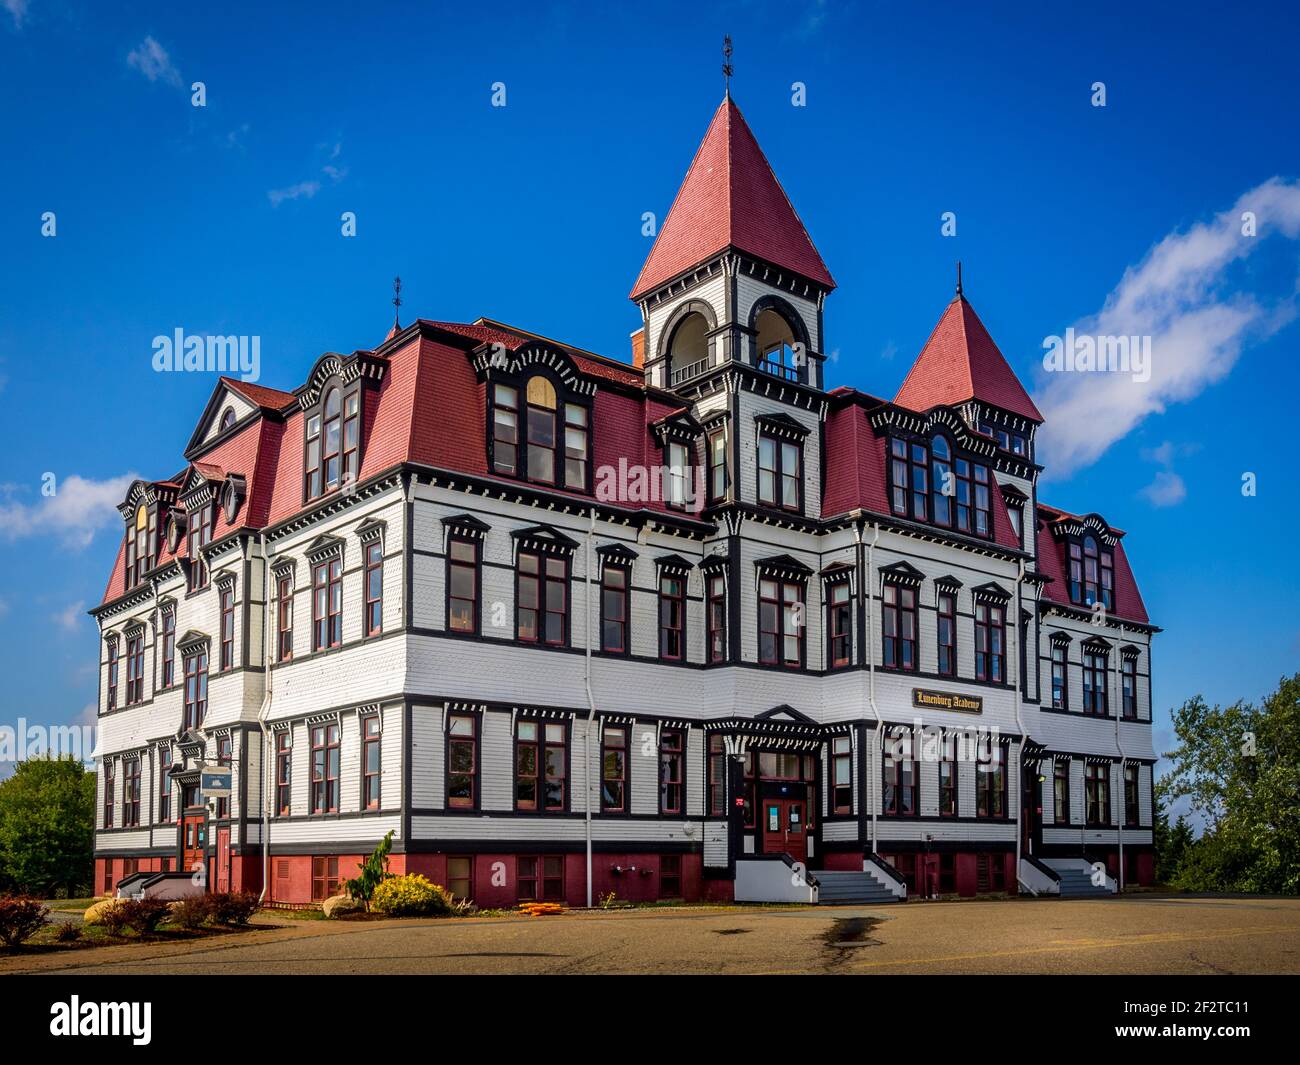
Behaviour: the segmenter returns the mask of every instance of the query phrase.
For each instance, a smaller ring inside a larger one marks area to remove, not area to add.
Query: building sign
[[[914,688],[911,693],[914,708],[933,709],[973,713],[982,713],[982,697],[956,693]]]
[[[202,768],[200,775],[200,792],[205,797],[212,797],[227,798],[231,795],[232,777],[232,771],[228,768]]]

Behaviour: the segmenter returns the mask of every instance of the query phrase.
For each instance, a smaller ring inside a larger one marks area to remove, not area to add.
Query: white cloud
[[[1150,415],[1164,411],[1169,404],[1189,401],[1229,373],[1246,345],[1273,334],[1295,316],[1294,297],[1270,303],[1248,292],[1227,292],[1229,267],[1252,254],[1274,232],[1292,241],[1300,237],[1300,183],[1273,178],[1241,196],[1234,206],[1211,220],[1165,236],[1137,265],[1129,267],[1098,313],[1073,325],[1077,335],[1151,337],[1151,379],[1140,383],[1131,374],[1108,372],[1060,372],[1048,375],[1034,398],[1045,419],[1039,456],[1053,477],[1063,477],[1091,463]],[[1243,236],[1243,212],[1256,215],[1259,237]]]
[[[242,123],[241,125],[230,131],[226,135],[223,142],[226,147],[243,149],[244,145],[243,141],[250,129],[249,123]]]
[[[0,4],[12,17],[15,28],[21,28],[27,15],[29,5],[28,0],[0,0]]]
[[[1152,482],[1141,490],[1140,494],[1156,507],[1165,507],[1177,505],[1186,498],[1186,486],[1180,475],[1170,470],[1163,470],[1157,472]]]
[[[142,42],[127,55],[127,65],[141,72],[152,84],[161,81],[179,88],[182,84],[182,80],[168,53],[159,42],[151,36],[146,36]]]
[[[74,632],[85,617],[85,600],[78,600],[62,610],[55,613],[52,618],[62,630],[69,632]]]
[[[321,188],[319,181],[305,181],[286,188],[268,191],[268,197],[273,207],[277,207],[286,200],[295,200],[303,197],[312,198]]]
[[[116,507],[137,475],[129,473],[100,482],[73,474],[55,482],[55,494],[41,497],[39,502],[29,504],[12,498],[12,486],[6,486],[10,491],[8,495],[0,497],[0,535],[11,541],[32,536],[55,535],[67,546],[82,548],[88,545],[99,530],[113,523],[122,523]]]

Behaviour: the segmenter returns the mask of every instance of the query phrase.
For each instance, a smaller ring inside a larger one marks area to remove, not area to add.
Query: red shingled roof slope
[[[1037,538],[1037,566],[1039,573],[1051,579],[1044,589],[1043,599],[1065,605],[1078,605],[1070,603],[1066,556],[1067,546],[1052,535],[1051,526],[1056,520],[1077,518],[1072,514],[1039,502],[1038,511],[1042,525]],[[1120,618],[1149,624],[1149,617],[1121,540],[1114,546],[1115,605],[1114,614]],[[1111,531],[1121,535],[1121,531],[1111,527]]]
[[[730,246],[832,288],[836,285],[737,106],[728,95],[714,115],[629,297],[634,300]]]
[[[976,399],[1041,423],[1042,417],[969,302],[959,294],[948,305],[900,388],[895,398],[897,404],[918,412],[940,405],[956,405],[971,399]]]

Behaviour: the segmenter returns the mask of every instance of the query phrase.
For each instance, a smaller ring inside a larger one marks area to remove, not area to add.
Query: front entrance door
[[[787,853],[797,861],[805,861],[807,857],[805,811],[805,800],[767,799],[762,804],[763,853]]]
[[[202,870],[206,881],[207,827],[207,816],[204,809],[191,810],[183,812],[181,824],[181,870],[191,873]]]
[[[217,868],[216,879],[218,892],[228,892],[230,888],[231,863],[230,858],[230,828],[218,828],[217,849]]]

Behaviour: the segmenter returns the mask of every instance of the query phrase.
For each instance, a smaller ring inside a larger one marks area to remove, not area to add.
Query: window
[[[159,776],[159,792],[158,823],[163,824],[171,821],[172,780],[170,774],[172,763],[172,753],[170,748],[161,748],[158,756]]]
[[[975,655],[976,679],[996,683],[1003,683],[1005,676],[1005,651],[1004,606],[977,599],[975,606]]]
[[[1062,641],[1055,641],[1051,647],[1051,662],[1052,708],[1064,710],[1068,708],[1068,646]]]
[[[706,446],[708,463],[708,481],[707,493],[709,503],[720,502],[726,498],[729,485],[727,461],[727,436],[725,428],[720,427],[712,430],[708,433]]]
[[[882,794],[882,814],[886,816],[914,816],[917,812],[917,766],[911,755],[910,738],[898,737],[886,745],[883,755]]]
[[[684,814],[684,743],[683,734],[680,730],[664,729],[660,737],[660,814]]]
[[[493,466],[496,472],[511,476],[516,475],[518,470],[518,391],[514,387],[498,384],[494,390],[493,417]]]
[[[126,640],[126,705],[143,701],[144,695],[144,636],[141,630]]]
[[[479,543],[473,539],[454,537],[448,543],[448,628],[454,632],[474,634],[479,633],[478,608],[479,557]]]
[[[312,856],[312,901],[322,901],[338,893],[342,885],[339,873],[339,860],[337,856]]]
[[[304,478],[304,495],[308,501],[321,495],[321,441],[320,437],[321,421],[319,414],[312,414],[306,419],[305,432],[306,452]]]
[[[767,433],[760,432],[758,439],[758,500],[762,504],[792,511],[801,511],[802,448],[798,444],[780,439]]]
[[[139,759],[133,759],[125,762],[124,782],[123,827],[137,827],[140,823],[141,791],[141,772]]]
[[[941,817],[955,817],[958,813],[958,765],[956,755],[957,740],[955,736],[948,735],[943,737],[941,745],[941,755],[938,768],[939,813]]]
[[[1018,542],[1023,547],[1024,543],[1023,532],[1023,510],[1021,506],[1014,503],[1008,502],[1007,509],[1007,514]]]
[[[660,860],[660,875],[659,898],[664,899],[680,898],[682,894],[682,878],[681,855],[661,855]]]
[[[1109,776],[1110,770],[1109,765],[1089,762],[1085,766],[1085,791],[1086,823],[1090,826],[1098,826],[1108,824],[1110,820]]]
[[[224,768],[230,768],[233,760],[233,744],[232,737],[228,734],[219,737],[217,743],[217,756],[216,761],[218,765]],[[216,810],[216,818],[227,818],[230,814],[230,797],[223,797],[217,799]]]
[[[1069,591],[1072,602],[1090,606],[1099,601],[1109,610],[1114,608],[1114,579],[1113,552],[1101,550],[1095,537],[1090,535],[1083,537],[1082,542],[1071,540],[1068,545],[1069,571]]]
[[[153,553],[156,540],[155,532],[156,518],[144,504],[137,507],[132,524],[128,526],[126,533],[125,554],[125,585],[128,590],[137,586],[153,565]]]
[[[1139,822],[1139,767],[1135,764],[1126,763],[1123,770],[1125,822],[1125,826],[1136,826]]]
[[[206,649],[199,649],[185,656],[184,663],[185,680],[184,687],[184,725],[188,730],[201,728],[206,711],[208,676],[208,653]]]
[[[169,689],[175,682],[175,662],[176,616],[174,610],[168,609],[162,615],[161,687]]]
[[[953,480],[950,446],[945,436],[936,436],[931,442],[932,465],[931,490],[932,516],[935,524],[950,527],[952,523],[952,497],[955,491]]]
[[[589,451],[588,410],[584,407],[571,403],[565,403],[565,484],[569,489],[586,490]]]
[[[939,591],[937,598],[937,662],[939,675],[955,677],[957,673],[956,622],[956,595],[950,591]]]
[[[275,752],[276,792],[275,807],[279,816],[288,816],[291,812],[292,754],[292,732],[286,729],[276,733]]]
[[[974,500],[975,532],[978,536],[987,538],[992,536],[990,476],[988,466],[973,463],[974,485]]]
[[[473,898],[473,858],[468,856],[449,856],[447,862],[447,890],[456,899],[468,900]]]
[[[1100,716],[1109,716],[1107,686],[1108,654],[1103,648],[1095,647],[1084,647],[1083,662],[1083,710],[1085,714]]]
[[[886,582],[882,587],[882,618],[883,664],[885,668],[913,671],[917,670],[917,616],[915,588]]]
[[[226,671],[233,668],[234,640],[234,609],[233,586],[227,585],[221,588],[219,593],[220,611],[220,646],[219,671]]]
[[[527,405],[527,474],[529,480],[549,484],[555,484],[556,438],[555,421],[557,404],[555,389],[545,377],[537,375],[529,380],[526,391]]]
[[[832,812],[838,815],[850,814],[852,810],[852,741],[850,736],[835,736],[832,741]]]
[[[316,814],[339,812],[340,731],[337,724],[312,726],[310,731],[311,745],[311,784],[312,790],[311,813]]]
[[[1127,654],[1121,657],[1122,705],[1122,715],[1127,720],[1137,720],[1137,655]]]
[[[1005,740],[995,743],[988,740],[988,758],[977,759],[976,770],[976,813],[979,818],[997,819],[1007,817],[1007,768],[1009,748]]]
[[[211,541],[214,526],[215,510],[214,505],[210,502],[197,508],[191,516],[187,528],[187,554],[189,561],[189,567],[187,573],[187,590],[192,592],[207,586],[209,577],[207,565],[203,559],[201,549]]]
[[[601,749],[601,812],[606,813],[622,813],[627,811],[626,801],[628,730],[627,726],[606,726],[602,734]]]
[[[383,570],[382,543],[377,539],[365,544],[365,566],[364,575],[365,597],[365,636],[373,636],[380,634],[383,628]]]
[[[849,584],[845,581],[837,581],[829,586],[827,601],[827,630],[829,642],[828,658],[830,668],[847,666],[851,661],[852,603]]]
[[[115,775],[115,766],[107,760],[104,764],[104,828],[109,829],[114,827]]]
[[[448,725],[447,779],[447,804],[453,808],[475,808],[477,804],[477,718],[469,715],[451,715]]]
[[[519,901],[564,901],[564,855],[548,855],[540,857],[517,857],[517,876]]]
[[[313,651],[339,646],[341,642],[341,615],[342,565],[341,556],[313,565]]]
[[[794,350],[789,343],[783,341],[771,347],[761,355],[759,362],[759,369],[766,373],[791,381],[797,382],[800,377],[799,368]]]
[[[517,579],[517,638],[523,641],[562,645],[567,642],[567,560],[560,558],[539,556],[535,553],[521,551],[518,556]]]
[[[709,663],[719,663],[726,660],[726,608],[725,577],[720,574],[713,574],[707,577],[707,653]]]
[[[709,736],[707,766],[709,801],[708,811],[710,816],[721,817],[726,816],[725,796],[726,788],[727,759],[724,736],[717,734]]]
[[[685,659],[685,577],[664,572],[660,578],[659,603],[660,659],[680,662]]]
[[[563,724],[532,721],[519,721],[516,726],[515,765],[515,809],[520,810],[564,811],[566,806],[567,747],[567,727]]]
[[[629,571],[626,566],[606,563],[602,572],[601,597],[601,650],[610,653],[627,653],[629,649],[627,633]]]
[[[688,501],[688,483],[692,473],[690,451],[686,444],[670,442],[665,449],[665,455],[667,471],[667,479],[665,489],[665,503],[670,507],[685,508]]]
[[[359,446],[359,393],[354,391],[345,398],[345,415],[343,435],[343,464],[342,485],[356,485],[359,472],[358,450]]]
[[[1067,825],[1070,820],[1070,761],[1066,759],[1058,759],[1054,761],[1053,776],[1054,823],[1058,825]]]
[[[227,407],[224,411],[221,417],[219,427],[219,432],[224,432],[232,427],[237,419],[233,408]]]
[[[804,632],[803,617],[803,586],[795,582],[784,582],[773,579],[761,579],[760,584],[759,623],[759,658],[761,663],[802,669]]]
[[[380,720],[378,715],[369,715],[362,718],[361,724],[362,746],[362,809],[372,810],[380,808],[381,743]]]
[[[116,638],[110,638],[107,642],[107,680],[106,707],[109,712],[116,708],[119,673],[118,645]]]
[[[278,660],[282,662],[291,660],[293,655],[293,598],[291,577],[284,575],[277,578],[277,627],[278,631],[277,652]]]
[[[327,391],[323,406],[324,422],[322,465],[323,473],[323,490],[327,492],[338,487],[340,481],[341,465],[340,457],[341,449],[341,396],[338,388]]]

